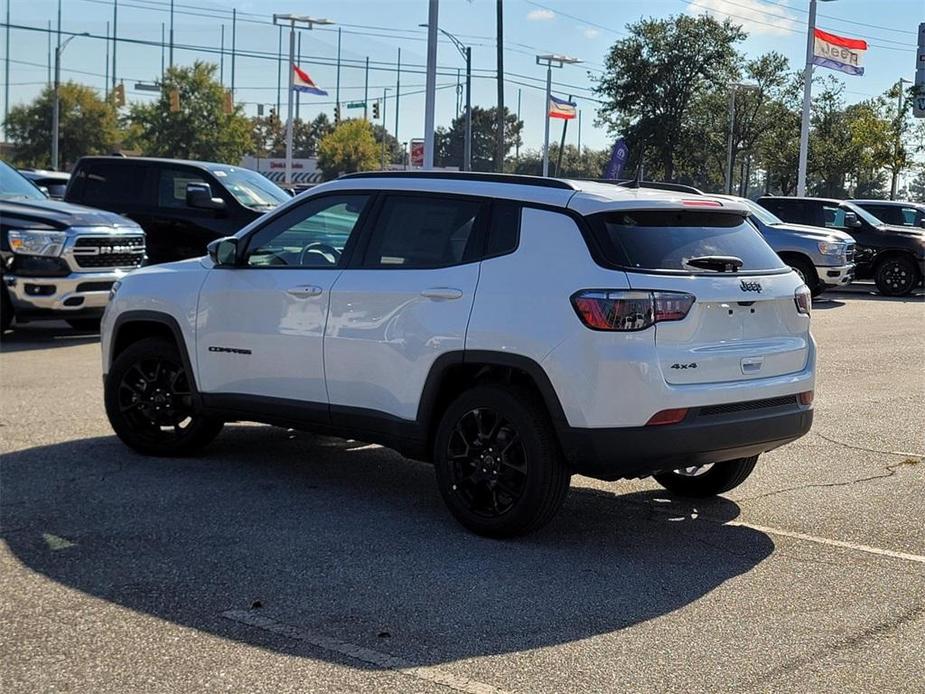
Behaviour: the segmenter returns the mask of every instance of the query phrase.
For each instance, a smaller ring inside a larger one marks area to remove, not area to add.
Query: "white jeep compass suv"
[[[203,447],[231,420],[256,421],[384,444],[410,457],[433,462],[439,489],[453,515],[466,527],[485,536],[512,536],[548,523],[564,501],[572,473],[607,480],[651,476],[672,492],[700,497],[729,491],[748,477],[760,454],[801,437],[811,428],[815,348],[810,332],[810,292],[746,221],[749,211],[734,201],[588,182],[501,175],[413,173],[362,173],[317,186],[227,238],[212,243],[208,257],[144,268],[122,279],[104,316],[102,347],[106,410],[115,432],[129,447],[150,455],[179,455]]]

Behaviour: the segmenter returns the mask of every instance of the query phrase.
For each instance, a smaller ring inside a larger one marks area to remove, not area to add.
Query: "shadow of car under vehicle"
[[[588,489],[574,489],[560,515],[541,532],[515,541],[488,540],[467,533],[451,520],[437,493],[431,466],[406,460],[384,449],[268,427],[229,426],[205,458],[193,459],[142,458],[128,451],[113,437],[86,439],[8,453],[3,458],[2,536],[15,556],[28,568],[70,588],[158,618],[264,648],[305,657],[325,658],[328,654],[221,618],[223,611],[259,608],[260,615],[337,639],[383,650],[422,665],[560,644],[610,632],[667,614],[698,600],[728,580],[752,569],[773,552],[771,538],[753,529],[722,524],[738,515],[738,506],[724,498],[700,504],[673,501],[665,493],[645,492],[616,496]]]
[[[0,352],[15,352],[47,349],[99,342],[100,338],[99,330],[79,330],[69,326],[65,322],[53,321],[22,324],[14,324],[13,328],[4,332],[0,341]]]

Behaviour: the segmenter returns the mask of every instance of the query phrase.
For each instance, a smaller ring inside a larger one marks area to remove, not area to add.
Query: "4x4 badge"
[[[744,292],[754,291],[755,292],[761,293],[762,287],[759,282],[749,282],[741,279],[740,284],[740,289]]]

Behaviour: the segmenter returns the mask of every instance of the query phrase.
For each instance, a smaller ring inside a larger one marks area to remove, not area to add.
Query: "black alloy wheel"
[[[886,259],[878,265],[875,275],[875,282],[879,292],[887,296],[903,296],[909,294],[917,285],[921,278],[915,263],[910,257],[897,256]]]
[[[495,410],[485,407],[469,411],[459,419],[450,436],[446,454],[451,464],[452,489],[474,515],[486,518],[497,518],[509,512],[524,494],[527,476],[526,453],[523,442],[511,423]]]
[[[117,357],[107,377],[105,392],[106,411],[115,432],[126,444],[142,453],[158,455],[182,455],[202,447],[216,437],[224,424],[220,421],[212,419],[197,411],[192,385],[175,345],[163,339],[151,338],[133,344]]]

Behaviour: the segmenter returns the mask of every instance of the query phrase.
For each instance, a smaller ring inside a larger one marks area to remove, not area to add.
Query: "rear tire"
[[[878,291],[884,296],[905,296],[912,292],[921,280],[919,270],[912,257],[896,255],[883,260],[878,263],[875,270],[874,277]]]
[[[784,261],[797,273],[800,278],[809,289],[813,298],[819,295],[825,290],[825,286],[820,282],[814,266],[809,262],[801,258],[788,258]]]
[[[522,535],[538,529],[550,521],[562,505],[568,493],[571,474],[566,465],[548,415],[541,401],[528,389],[515,386],[486,385],[475,387],[461,394],[446,410],[437,429],[434,456],[436,476],[440,492],[451,513],[459,523],[476,534],[498,538]]]
[[[212,441],[222,429],[223,422],[206,416],[197,411],[191,377],[185,370],[178,348],[173,342],[160,338],[147,338],[129,346],[114,361],[106,379],[104,397],[107,416],[117,436],[127,445],[141,454],[163,456],[181,456],[196,452]]]
[[[84,319],[67,319],[66,322],[75,330],[83,332],[99,332],[101,324],[101,318],[88,318]]]
[[[755,456],[717,463],[702,472],[697,472],[702,466],[670,471],[656,474],[652,477],[667,490],[681,496],[700,498],[714,496],[729,491],[743,483],[753,470],[759,457]]]

